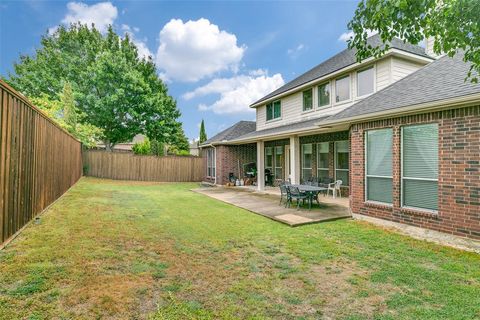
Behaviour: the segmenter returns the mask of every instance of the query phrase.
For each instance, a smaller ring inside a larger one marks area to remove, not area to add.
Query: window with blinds
[[[284,161],[283,150],[283,146],[276,146],[275,149],[275,178],[278,179],[283,179],[283,165]]]
[[[215,170],[215,150],[212,148],[208,149],[207,150],[207,177],[211,177],[214,178],[216,173]]]
[[[392,129],[380,129],[378,130],[370,130],[366,132],[365,137],[366,141],[365,145],[366,167],[366,200],[390,204],[393,204],[392,189],[392,183],[393,179],[392,172],[392,153],[393,137]]]
[[[323,142],[317,144],[317,177],[320,178],[328,178],[329,176],[329,142]]]
[[[304,181],[308,179],[312,176],[312,144],[303,144],[302,147],[302,178]]]
[[[265,169],[268,169],[273,175],[273,170],[272,172],[273,166],[273,147],[265,147]]]
[[[349,185],[349,141],[336,141],[335,144],[335,180],[342,180],[342,185],[347,186]]]
[[[438,124],[428,124],[426,125],[415,125],[402,127],[402,206],[437,211],[438,207]]]

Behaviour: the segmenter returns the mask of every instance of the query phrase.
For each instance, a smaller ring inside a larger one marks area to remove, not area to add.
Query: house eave
[[[407,106],[383,111],[339,119],[328,120],[328,119],[322,121],[316,124],[320,127],[325,126],[332,126],[340,124],[351,124],[376,120],[394,115],[395,117],[400,116],[411,115],[411,114],[444,110],[454,107],[466,107],[480,103],[480,94],[475,94],[471,95],[463,96],[449,99],[444,99],[432,102]]]

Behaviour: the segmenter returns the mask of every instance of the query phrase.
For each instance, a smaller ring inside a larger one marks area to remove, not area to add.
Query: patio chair
[[[342,180],[338,180],[334,182],[329,184],[327,190],[327,194],[328,196],[330,189],[332,192],[332,194],[333,198],[336,198],[337,191],[338,193],[338,194],[341,198],[341,190]]]
[[[300,202],[301,199],[305,205],[305,200],[307,200],[309,196],[305,193],[300,191],[298,187],[292,186],[287,186],[287,189],[288,199],[286,204],[289,208],[293,200],[297,200],[297,210],[299,210]]]
[[[282,183],[279,185],[281,194],[280,198],[280,202],[279,205],[281,205],[284,198],[285,200],[285,205],[286,203],[287,205],[289,197],[288,199],[287,183]]]

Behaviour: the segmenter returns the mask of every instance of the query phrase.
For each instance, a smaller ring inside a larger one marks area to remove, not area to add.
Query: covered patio
[[[193,191],[206,195],[210,197],[266,217],[286,224],[293,227],[302,225],[329,221],[351,217],[348,198],[337,198],[327,197],[319,195],[320,205],[315,204],[310,211],[307,205],[298,210],[294,207],[288,208],[280,204],[280,193],[279,188],[269,187],[265,187],[263,191],[259,192],[256,186],[245,186],[243,187],[212,187],[193,189]]]

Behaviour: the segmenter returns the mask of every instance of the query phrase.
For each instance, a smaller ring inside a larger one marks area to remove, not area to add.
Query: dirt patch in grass
[[[387,297],[384,292],[394,292],[398,290],[392,287],[386,288],[375,287],[369,281],[369,271],[359,268],[354,262],[337,262],[332,264],[322,265],[316,265],[311,268],[311,277],[315,279],[318,295],[321,300],[322,307],[319,313],[326,319],[337,319],[352,314],[358,314],[367,318],[372,318],[376,314],[383,314],[387,308],[385,301]]]

